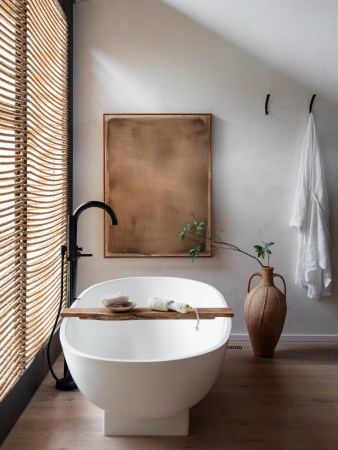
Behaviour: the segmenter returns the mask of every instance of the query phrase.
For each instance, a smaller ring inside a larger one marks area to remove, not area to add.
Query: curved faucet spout
[[[117,225],[117,218],[115,213],[110,206],[100,201],[89,201],[79,206],[74,212],[74,213],[68,216],[68,247],[67,245],[68,253],[69,268],[68,277],[68,291],[67,300],[68,308],[73,303],[76,297],[77,271],[77,262],[79,257],[84,256],[93,256],[90,254],[81,254],[82,248],[77,247],[77,224],[80,214],[87,209],[92,208],[99,208],[104,210],[109,216],[112,225]]]
[[[77,220],[80,214],[86,209],[94,207],[102,209],[107,212],[110,218],[112,226],[113,225],[117,225],[117,218],[115,213],[110,206],[100,201],[90,201],[81,205],[74,211],[73,215],[75,219],[76,220]]]

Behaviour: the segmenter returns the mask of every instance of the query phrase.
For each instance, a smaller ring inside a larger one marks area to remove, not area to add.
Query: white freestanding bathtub
[[[85,397],[95,405],[104,411],[104,435],[187,435],[189,431],[189,409],[203,398],[211,388],[219,373],[226,351],[231,329],[231,318],[217,318],[213,320],[201,320],[197,332],[195,320],[131,320],[113,321],[81,320],[77,318],[63,319],[60,334],[61,342],[67,363],[74,380]],[[227,307],[226,302],[220,292],[208,284],[188,279],[165,277],[136,277],[111,280],[95,285],[84,291],[74,303],[72,307],[100,307],[100,298],[119,292],[123,292],[140,307],[146,307],[148,297],[170,298],[178,302],[185,302],[194,307]]]

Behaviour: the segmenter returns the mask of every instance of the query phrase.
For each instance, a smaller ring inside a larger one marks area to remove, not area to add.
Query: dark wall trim
[[[69,70],[69,103],[68,101],[69,113],[68,119],[69,127],[69,145],[70,153],[69,170],[69,174],[68,172],[70,186],[69,187],[69,203],[68,207],[69,211],[69,214],[72,214],[73,208],[73,6],[74,0],[58,0],[58,1],[66,16],[68,22],[70,35],[69,36],[69,58],[68,62]]]
[[[47,359],[47,345],[38,354],[33,361],[25,371],[13,388],[0,404],[0,446],[26,407],[48,372],[49,369]],[[53,364],[61,352],[61,346],[59,338],[59,334],[57,331],[52,341],[50,354]]]
[[[36,391],[48,372],[47,353],[47,346],[41,350],[10,392],[0,404],[0,446],[24,410]],[[69,40],[69,145],[70,153],[69,176],[69,211],[71,212],[73,208],[73,132],[73,105],[73,44],[73,0],[58,0],[60,5],[65,13],[68,21],[70,33]],[[51,345],[50,357],[53,363],[61,353],[61,348],[58,331],[54,336]]]
[[[69,24],[70,35],[69,38],[69,145],[70,151],[69,174],[69,211],[71,215],[73,211],[73,0],[64,0],[65,5],[66,3],[65,11]]]
[[[72,16],[72,11],[74,0],[58,0],[59,3],[66,15],[68,19]]]
[[[69,58],[68,62],[69,68],[69,101],[68,105],[69,109],[69,114],[68,118],[69,128],[68,130],[69,134],[69,147],[70,151],[69,172],[69,184],[70,182],[69,191],[69,214],[72,214],[73,208],[73,6],[74,0],[58,0],[68,20],[70,36],[69,37]]]

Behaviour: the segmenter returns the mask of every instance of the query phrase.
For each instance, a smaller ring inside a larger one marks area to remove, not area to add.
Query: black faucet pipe
[[[90,201],[81,205],[75,210],[73,214],[68,216],[68,259],[69,263],[68,282],[69,284],[67,300],[67,306],[70,307],[74,301],[76,297],[77,273],[77,261],[79,257],[88,256],[93,256],[90,254],[81,254],[82,248],[77,247],[77,225],[78,219],[82,212],[89,208],[93,207],[103,209],[109,216],[112,225],[117,225],[117,218],[115,213],[109,205],[99,201]]]
[[[68,278],[67,301],[67,305],[69,308],[76,298],[77,265],[78,258],[82,256],[93,256],[89,254],[81,254],[82,248],[77,247],[77,222],[80,215],[83,211],[89,208],[94,207],[102,209],[109,215],[112,225],[117,225],[117,218],[114,211],[105,203],[98,201],[90,201],[81,205],[75,210],[73,214],[68,216],[68,246],[62,246],[62,256],[67,249],[68,257]],[[56,381],[56,388],[60,390],[72,390],[77,388],[77,387],[68,368],[66,361],[64,361],[64,376],[62,379],[58,379],[52,369],[49,356],[49,351],[50,341],[48,347],[48,361],[51,372]],[[60,304],[55,323],[50,339],[51,340],[58,321],[62,303],[63,285],[61,281],[61,291]],[[61,276],[63,281],[63,271],[61,271]]]

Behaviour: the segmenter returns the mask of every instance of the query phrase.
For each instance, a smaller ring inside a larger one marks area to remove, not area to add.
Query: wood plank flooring
[[[231,342],[245,348],[228,350],[220,376],[210,393],[190,411],[190,435],[186,437],[103,437],[102,432],[102,412],[85,399],[79,391],[63,392],[55,390],[52,377],[48,375],[2,446],[3,450],[162,450],[204,449],[211,450],[338,450],[338,343],[279,343],[273,360],[254,357],[245,344]],[[62,373],[62,361],[60,357],[55,366],[58,373]]]

